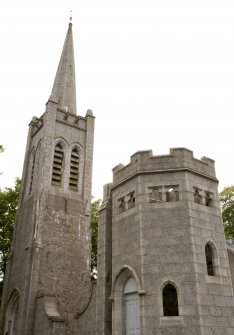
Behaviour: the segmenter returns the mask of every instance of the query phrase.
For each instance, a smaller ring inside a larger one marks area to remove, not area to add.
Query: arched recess
[[[42,144],[41,138],[38,143],[36,148],[34,168],[34,173],[33,180],[32,191],[38,187],[38,182],[40,178],[39,175],[40,171],[41,172],[39,167],[40,165],[41,149],[41,142]]]
[[[11,295],[7,307],[6,317],[5,322],[4,335],[17,335],[18,333],[18,323],[19,319],[18,314],[20,297],[19,293],[17,289],[15,289]]]
[[[40,159],[41,149],[41,141],[40,139],[35,148],[34,146],[32,150],[31,150],[28,168],[27,190],[26,196],[30,196],[34,191],[37,187],[39,170]]]
[[[140,298],[144,293],[140,280],[136,272],[132,267],[128,265],[124,265],[120,270],[116,276],[113,283],[112,292],[112,299],[113,303],[112,310],[112,315],[113,321],[112,325],[113,335],[126,334],[126,318],[124,304],[125,306],[125,291],[127,296],[127,291],[126,286],[130,278],[133,278],[135,285],[135,290],[134,288],[136,294],[139,298],[139,311],[141,307],[141,303]]]
[[[68,186],[69,190],[78,192],[81,196],[82,195],[83,189],[83,183],[84,179],[83,175],[84,171],[84,159],[83,150],[80,144],[76,143],[73,143],[70,148],[69,155],[69,175]]]
[[[228,256],[229,264],[231,277],[233,290],[234,292],[234,248],[227,248],[227,252]]]
[[[28,171],[27,186],[26,196],[27,196],[31,195],[33,187],[34,174],[35,166],[36,151],[35,147],[33,147],[30,154],[29,162],[28,167]]]
[[[213,242],[209,240],[205,245],[204,252],[205,253],[206,267],[207,275],[210,276],[217,276],[219,273],[218,274],[219,266],[217,250]]]

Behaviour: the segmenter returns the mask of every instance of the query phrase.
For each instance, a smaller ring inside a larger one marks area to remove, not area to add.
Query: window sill
[[[222,284],[222,282],[221,277],[217,276],[211,276],[207,275],[206,278],[207,283],[216,284]]]
[[[183,325],[184,321],[182,316],[162,316],[164,317],[160,317],[160,325],[163,326],[178,326]]]

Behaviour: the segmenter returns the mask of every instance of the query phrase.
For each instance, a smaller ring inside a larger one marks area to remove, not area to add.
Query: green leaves
[[[0,190],[0,281],[3,280],[6,268],[7,259],[10,253],[13,234],[14,224],[17,208],[19,196],[20,184],[20,180],[21,179],[17,178],[15,184],[15,188],[5,188],[4,190]]]
[[[222,210],[222,214],[224,225],[225,236],[230,238],[234,238],[234,185],[228,187],[227,188],[226,186],[220,194],[220,199]]]

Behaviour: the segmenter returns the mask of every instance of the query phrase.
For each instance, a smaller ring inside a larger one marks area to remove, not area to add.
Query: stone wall
[[[76,329],[75,334],[90,335],[95,335],[97,334],[96,325],[96,312],[97,314],[96,307],[96,281],[92,281],[92,288],[89,295],[90,299],[88,303],[85,307],[84,310],[79,312],[76,317],[77,318],[75,322],[76,325]]]

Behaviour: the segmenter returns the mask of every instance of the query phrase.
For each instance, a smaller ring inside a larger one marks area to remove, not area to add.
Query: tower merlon
[[[93,113],[91,109],[88,109],[86,113],[86,116],[89,116],[94,117]]]
[[[151,173],[176,172],[183,171],[189,171],[196,174],[202,175],[206,177],[210,178],[217,182],[215,170],[215,164],[214,160],[206,157],[202,157],[201,159],[194,158],[193,151],[186,148],[170,148],[170,154],[164,155],[160,155],[154,156],[151,150],[139,151],[131,156],[130,163],[124,166],[123,164],[118,164],[113,170],[113,185],[118,184],[140,173],[150,174]]]

